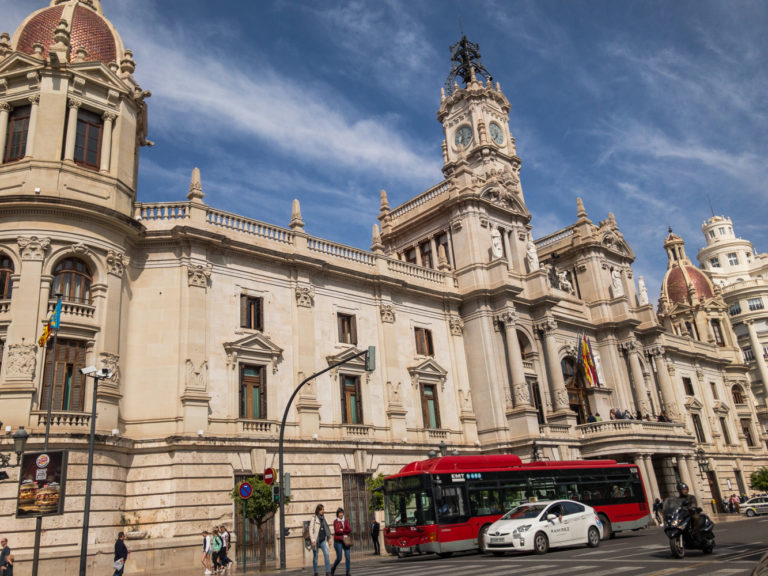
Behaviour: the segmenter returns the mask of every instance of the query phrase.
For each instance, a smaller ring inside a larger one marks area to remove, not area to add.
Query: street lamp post
[[[93,366],[80,369],[82,373],[93,378],[94,382],[91,416],[91,422],[89,444],[84,512],[80,557],[79,576],[86,576],[87,548],[88,538],[91,492],[96,418],[97,397],[99,381],[112,378],[113,374],[106,368],[98,369]]]
[[[699,468],[701,478],[704,479],[706,474],[710,471],[709,462],[703,449],[700,447],[697,451],[697,461]]]
[[[366,356],[365,371],[373,371],[375,366],[375,346],[370,346],[367,350],[353,355],[305,378],[293,392],[287,404],[282,418],[279,439],[278,457],[279,461],[279,466],[278,475],[279,481],[278,488],[279,494],[280,528],[280,570],[286,570],[286,555],[285,546],[286,532],[285,528],[284,487],[284,472],[283,451],[285,426],[287,421],[288,413],[293,401],[300,390],[307,382],[337,367],[347,363],[362,356]],[[80,576],[85,576],[83,571]]]

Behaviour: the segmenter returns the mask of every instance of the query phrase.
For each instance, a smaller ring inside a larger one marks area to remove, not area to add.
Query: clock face
[[[503,144],[504,136],[502,130],[497,123],[490,123],[489,129],[491,137],[495,143],[499,145]]]
[[[455,136],[455,142],[456,146],[460,146],[465,147],[472,141],[472,130],[470,126],[465,125],[461,127],[456,131]]]

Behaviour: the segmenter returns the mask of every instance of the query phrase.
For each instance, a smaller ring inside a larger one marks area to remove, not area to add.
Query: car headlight
[[[526,532],[533,526],[530,524],[527,525],[523,525],[516,528],[513,532],[513,538],[518,538],[522,535],[521,534]]]

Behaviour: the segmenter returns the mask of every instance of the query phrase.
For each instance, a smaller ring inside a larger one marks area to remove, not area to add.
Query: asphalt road
[[[667,540],[661,528],[655,527],[619,535],[613,540],[602,541],[597,549],[582,547],[552,550],[544,556],[529,554],[511,554],[501,557],[471,553],[441,559],[433,555],[417,556],[401,559],[390,556],[372,557],[352,563],[353,576],[440,576],[444,575],[509,576],[533,574],[550,576],[748,576],[763,554],[768,552],[768,517],[763,517],[716,524],[717,544],[713,555],[705,555],[699,551],[686,551],[686,559],[680,560],[671,557]],[[298,571],[288,571],[282,574],[299,575],[313,574],[310,566]],[[344,575],[342,562],[338,574]]]

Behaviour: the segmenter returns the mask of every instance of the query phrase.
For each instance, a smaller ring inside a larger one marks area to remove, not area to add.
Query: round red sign
[[[270,485],[274,482],[275,476],[275,471],[274,469],[270,467],[265,469],[263,477],[265,484]]]

